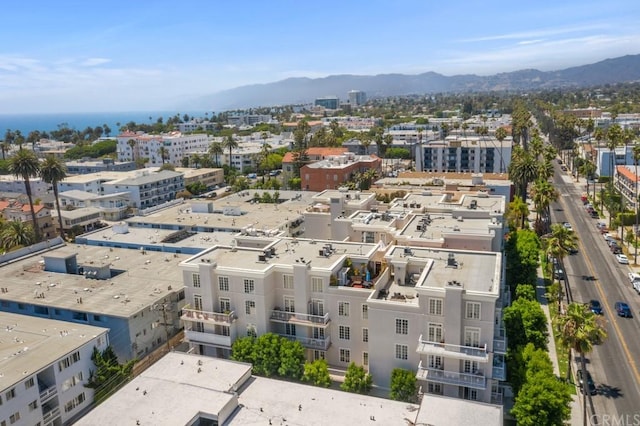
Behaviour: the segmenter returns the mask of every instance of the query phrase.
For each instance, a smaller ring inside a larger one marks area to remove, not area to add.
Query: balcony
[[[493,352],[497,354],[506,354],[507,346],[507,341],[506,336],[503,335],[505,334],[500,335],[500,333],[495,333],[494,335],[493,346]],[[504,329],[502,329],[502,331],[504,334]]]
[[[271,313],[270,320],[274,322],[285,323],[289,323],[298,325],[318,327],[327,327],[329,323],[329,314],[327,313],[321,316],[319,315],[313,315],[295,312],[289,312],[278,310],[273,310]]]
[[[492,371],[492,378],[498,380],[503,381],[507,380],[506,364],[503,355],[498,355],[494,357]]]
[[[218,324],[229,325],[233,323],[236,319],[235,312],[233,311],[225,313],[210,312],[192,309],[188,306],[182,309],[182,313],[181,320],[185,321],[196,322],[200,322],[212,324]]]
[[[503,403],[503,394],[499,392],[492,392],[491,395],[491,404],[500,405],[504,404]]]
[[[230,348],[232,344],[232,337],[210,333],[197,331],[186,329],[185,332],[185,336],[188,341],[196,344],[201,343]]]
[[[326,350],[329,348],[331,342],[329,336],[323,339],[317,338],[317,339],[299,336],[295,336],[283,334],[278,334],[281,336],[291,340],[298,341],[304,347],[309,349]]]
[[[485,343],[484,347],[476,347],[456,345],[423,340],[421,335],[418,342],[417,353],[428,355],[436,355],[449,358],[482,362],[488,362],[489,358]]]
[[[52,398],[57,395],[57,390],[56,385],[45,388],[44,386],[40,386],[40,400],[41,404],[43,404]]]
[[[420,362],[416,378],[422,380],[450,385],[461,386],[482,390],[486,389],[487,384],[486,377],[480,372],[474,374],[443,370],[432,368],[423,368],[421,360]]]
[[[59,407],[54,407],[54,408],[44,413],[43,414],[43,423],[46,424],[51,422],[55,419],[60,416],[60,411]]]

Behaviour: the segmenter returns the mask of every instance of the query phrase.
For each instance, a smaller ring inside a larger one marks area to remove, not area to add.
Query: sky
[[[338,74],[373,75],[383,73],[417,74],[432,71],[446,75],[467,74],[487,75],[529,68],[550,71],[640,52],[640,2],[627,0],[500,1],[354,0],[306,2],[298,0],[174,1],[131,0],[123,1],[24,0],[3,2],[0,30],[0,114],[169,110],[182,107],[191,99],[243,85],[274,82],[290,77],[321,77]]]

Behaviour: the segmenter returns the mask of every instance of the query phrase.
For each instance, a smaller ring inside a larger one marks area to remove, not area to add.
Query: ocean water
[[[178,114],[182,117],[187,114],[191,117],[205,117],[204,111],[195,112],[191,111],[167,111],[145,112],[136,111],[136,112],[78,113],[27,114],[0,114],[0,139],[4,138],[5,132],[9,129],[13,131],[20,130],[25,137],[32,131],[48,131],[57,130],[64,122],[69,128],[82,131],[88,127],[102,126],[106,124],[112,129],[111,136],[116,135],[119,129],[118,124],[123,125],[132,121],[141,124],[155,123],[159,117],[163,117],[165,123],[168,118]]]

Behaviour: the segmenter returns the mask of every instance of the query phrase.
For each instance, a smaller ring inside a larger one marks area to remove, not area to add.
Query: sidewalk
[[[542,269],[539,266],[538,271],[538,278],[536,288],[536,297],[547,319],[547,325],[549,338],[548,341],[548,348],[549,354],[553,367],[555,375],[559,377],[559,367],[556,348],[550,314],[544,281]],[[571,417],[568,423],[572,426],[581,426],[583,423],[581,395],[573,395],[573,399],[571,405]]]

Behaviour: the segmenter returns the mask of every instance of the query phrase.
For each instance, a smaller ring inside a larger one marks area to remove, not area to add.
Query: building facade
[[[148,159],[147,165],[160,167],[163,163],[169,163],[175,166],[181,166],[183,158],[188,154],[194,152],[206,152],[210,144],[210,140],[206,134],[188,134],[184,135],[179,132],[173,132],[168,134],[152,135],[141,133],[136,133],[126,131],[117,136],[117,145],[118,161],[135,161],[142,158]]]
[[[333,156],[323,160],[303,166],[300,170],[301,188],[308,191],[322,191],[328,189],[337,189],[347,182],[354,179],[356,173],[363,173],[369,170],[375,171],[377,176],[380,176],[382,172],[382,160],[374,155],[370,155],[358,156],[352,153],[347,153],[337,156]]]
[[[468,137],[460,138],[453,136],[444,140],[427,142],[416,147],[416,171],[471,173],[506,173],[511,161],[512,142],[505,140],[501,142],[491,136],[484,137]]]

